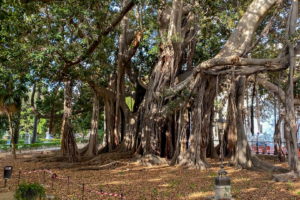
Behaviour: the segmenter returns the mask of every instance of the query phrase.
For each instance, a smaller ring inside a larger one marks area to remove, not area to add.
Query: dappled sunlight
[[[151,199],[199,199],[204,200],[206,196],[214,196],[214,190],[215,178],[219,170],[220,163],[219,159],[206,159],[213,167],[206,170],[187,170],[183,167],[171,167],[167,165],[148,167],[141,166],[134,162],[128,162],[126,159],[121,162],[129,163],[113,169],[105,170],[83,171],[76,171],[76,169],[49,169],[61,177],[65,177],[70,176],[71,180],[78,184],[70,184],[70,190],[74,194],[76,199],[80,199],[82,194],[82,182],[88,188],[94,190],[119,194],[122,192],[127,199],[140,199],[144,198]],[[294,199],[300,198],[300,179],[287,183],[278,183],[272,181],[272,173],[246,170],[237,170],[233,167],[226,166],[230,158],[225,158],[225,168],[231,181],[231,193],[234,199],[240,199],[248,200],[259,199],[283,199],[287,197]],[[8,165],[14,166],[15,173],[20,170],[24,172],[36,169],[43,169],[46,165],[41,162],[26,162],[26,165],[23,164],[26,159],[32,155],[23,155],[16,161],[10,160],[8,156],[0,158],[0,167]],[[66,195],[67,185],[64,180],[54,180],[54,190],[51,189],[51,182],[50,175],[46,174],[47,193],[53,195],[58,194],[62,196]],[[35,173],[21,177],[30,182],[43,182],[43,173]],[[287,168],[287,163],[279,163],[278,159],[274,161],[274,157],[259,155],[258,157],[271,164],[280,165]],[[87,199],[97,199],[98,197],[96,193],[86,191],[85,194]],[[9,186],[17,184],[18,179],[16,177],[8,181]],[[111,197],[113,199],[118,197]]]

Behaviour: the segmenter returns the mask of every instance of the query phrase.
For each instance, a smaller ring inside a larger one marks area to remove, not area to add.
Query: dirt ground
[[[52,188],[51,174],[45,172],[45,185],[48,195],[54,196],[54,199],[82,199],[82,183],[86,187],[95,190],[110,193],[122,194],[128,199],[207,199],[204,197],[214,195],[214,184],[220,164],[219,160],[215,160],[207,159],[213,166],[208,171],[187,170],[181,167],[170,167],[166,165],[151,167],[141,166],[134,162],[124,161],[128,164],[117,168],[109,170],[87,171],[78,171],[75,169],[48,169],[57,174],[58,178],[66,178],[70,175],[70,180],[75,181],[69,185],[69,194],[67,193],[68,187],[67,180],[54,179]],[[231,167],[225,167],[231,180],[231,193],[233,198],[247,200],[295,199],[300,199],[300,179],[298,179],[284,183],[279,183],[272,181],[273,173],[242,170],[237,170]],[[13,173],[18,174],[21,169],[22,173],[34,170],[44,169],[45,163],[23,162],[35,153],[19,155],[16,161],[12,160],[10,156],[4,156],[0,157],[0,170],[7,166],[13,166]],[[21,175],[20,181],[44,183],[44,172],[38,172],[25,175]],[[18,183],[18,175],[14,175],[12,179],[7,182],[10,191],[14,191]],[[83,199],[100,199],[100,195],[85,189]],[[270,163],[287,168],[287,163],[279,163],[278,159],[269,156],[269,158],[261,158]],[[101,199],[120,199],[117,197],[105,196]],[[4,180],[0,185],[0,187],[4,187]]]

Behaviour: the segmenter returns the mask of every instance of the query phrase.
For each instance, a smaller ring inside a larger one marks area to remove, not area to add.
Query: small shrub
[[[41,197],[45,197],[45,191],[46,191],[44,187],[38,183],[25,183],[27,182],[20,184],[15,193],[14,198],[17,200],[31,200],[35,199],[35,198],[40,196]]]

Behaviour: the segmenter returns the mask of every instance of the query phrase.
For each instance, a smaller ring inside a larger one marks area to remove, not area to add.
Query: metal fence
[[[252,151],[256,154],[274,155],[275,155],[275,148],[274,141],[248,141],[249,144]],[[286,142],[282,142],[281,146],[281,150],[283,154],[288,155],[287,147],[286,146]],[[297,147],[298,151],[298,157],[300,157],[300,144],[299,142]],[[217,140],[216,141],[215,139],[214,144],[216,147],[219,143],[219,141]],[[279,147],[280,146],[276,145],[277,149],[277,152],[279,152]]]

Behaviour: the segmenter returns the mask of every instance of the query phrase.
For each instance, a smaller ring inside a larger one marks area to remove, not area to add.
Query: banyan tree
[[[230,164],[247,169],[255,168],[265,170],[283,172],[288,170],[262,162],[251,150],[245,132],[245,121],[249,121],[250,109],[245,107],[245,90],[249,84],[256,84],[272,92],[281,101],[285,108],[284,120],[290,170],[299,171],[300,167],[297,155],[297,142],[295,124],[295,106],[299,104],[298,99],[294,100],[293,85],[300,77],[294,77],[296,65],[296,58],[299,53],[300,47],[296,32],[299,23],[298,8],[298,0],[285,1],[277,0],[227,1],[219,4],[208,1],[186,0],[179,0],[152,2],[135,1],[121,0],[119,14],[105,27],[99,27],[98,36],[77,32],[77,37],[90,40],[84,52],[72,59],[66,58],[62,51],[57,53],[63,63],[57,74],[58,80],[65,83],[65,100],[62,133],[62,154],[71,156],[73,162],[99,163],[124,158],[130,158],[136,154],[146,155],[150,154],[170,159],[170,164],[200,169],[210,168],[207,157],[215,157],[218,152],[214,149],[212,133],[215,116],[219,111],[214,107],[217,99],[225,98],[222,104],[227,104],[227,124],[224,137],[226,148],[231,158]],[[99,74],[90,74],[77,79],[88,84],[93,92],[93,111],[89,144],[84,149],[77,149],[71,126],[71,105],[68,101],[71,81],[70,72],[89,62],[88,58],[103,49],[98,48],[117,28],[119,32],[116,41],[117,48],[114,57],[114,68],[104,85],[99,79]],[[146,66],[143,59],[146,53],[144,36],[149,28],[156,29],[146,39],[156,41],[157,56],[152,61],[152,66]],[[267,79],[265,74],[288,70],[285,91]],[[232,29],[226,29],[228,22],[218,16],[218,11],[226,15],[232,5],[241,9],[239,21],[233,21]],[[100,98],[104,101],[105,134],[102,144],[98,145],[97,140]],[[260,57],[252,51],[262,42],[266,49],[273,45],[275,40],[276,52],[271,56]],[[201,54],[205,49],[204,43],[212,42],[209,34],[222,34],[211,54]],[[156,21],[152,27],[147,27],[150,13]],[[131,110],[126,102],[128,96],[135,100]],[[268,44],[268,37],[271,33],[278,38],[272,40],[273,44]],[[220,31],[208,33],[208,27]],[[51,0],[43,2],[51,6]],[[149,13],[149,7],[154,10]],[[78,22],[74,21],[74,28]],[[277,35],[280,28],[281,35]]]

